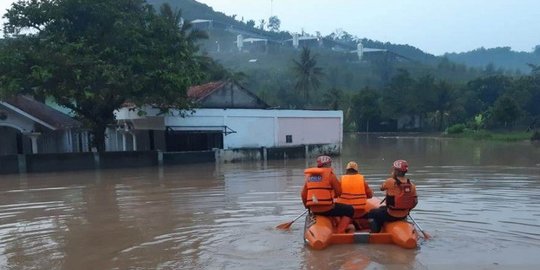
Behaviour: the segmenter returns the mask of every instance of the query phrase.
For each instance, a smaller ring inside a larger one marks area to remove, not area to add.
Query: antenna
[[[271,4],[271,8],[270,17],[274,16],[273,15],[273,0],[270,0]]]

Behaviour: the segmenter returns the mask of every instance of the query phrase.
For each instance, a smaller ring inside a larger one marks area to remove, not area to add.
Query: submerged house
[[[15,97],[0,101],[0,155],[51,153],[80,152],[88,151],[88,134],[80,129],[81,123],[69,116],[27,96],[20,95]]]
[[[343,115],[342,111],[312,110],[294,110],[272,109],[263,101],[250,91],[235,83],[226,81],[220,81],[192,87],[188,91],[188,96],[196,101],[199,106],[192,114],[187,114],[184,118],[178,111],[165,115],[160,115],[158,109],[149,107],[145,109],[147,115],[141,116],[135,111],[127,107],[117,111],[116,115],[121,137],[110,134],[108,146],[109,150],[131,151],[136,150],[160,150],[166,152],[219,150],[224,153],[241,149],[267,149],[289,147],[305,148],[305,151],[317,151],[333,154],[339,154],[341,150]]]

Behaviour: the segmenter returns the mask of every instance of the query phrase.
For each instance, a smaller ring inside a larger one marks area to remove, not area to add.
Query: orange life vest
[[[415,192],[413,192],[412,185],[408,178],[406,183],[402,183],[397,179],[395,179],[396,183],[395,184],[400,190],[399,194],[392,196],[386,196],[387,207],[393,210],[411,210],[417,205],[418,201],[417,196]]]
[[[335,202],[347,204],[352,206],[356,209],[364,209],[366,205],[367,198],[365,188],[364,176],[359,174],[353,175],[343,175],[341,178],[341,184],[342,192],[340,197]]]
[[[330,180],[327,176],[324,169],[320,168],[307,168],[304,172],[306,179],[307,193],[307,197],[306,206],[310,207],[314,206],[333,205],[333,195],[332,193],[333,189],[331,185]]]

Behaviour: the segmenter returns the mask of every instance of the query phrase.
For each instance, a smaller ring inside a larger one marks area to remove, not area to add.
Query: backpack
[[[387,205],[389,209],[396,210],[411,210],[417,205],[418,201],[417,197],[415,193],[413,193],[412,185],[409,178],[406,183],[402,183],[395,177],[396,185],[400,188],[400,193],[394,196],[387,196]]]

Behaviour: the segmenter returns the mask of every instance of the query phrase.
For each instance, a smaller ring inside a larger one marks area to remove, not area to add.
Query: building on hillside
[[[179,112],[173,112],[167,116],[159,115],[159,110],[154,108],[146,108],[146,116],[140,116],[138,112],[126,107],[116,112],[116,118],[120,127],[125,127],[123,142],[121,150],[128,151],[137,149],[154,150],[160,150],[168,152],[185,151],[199,151],[217,149],[229,150],[251,148],[269,148],[316,145],[325,152],[337,154],[341,151],[343,115],[342,111],[312,110],[292,110],[270,109],[268,105],[251,92],[239,85],[231,82],[215,82],[190,88],[187,95],[195,100],[200,104],[193,114],[189,114],[185,117],[181,117]],[[142,139],[138,138],[137,134],[143,134]],[[136,143],[135,147],[130,147],[130,143]],[[127,133],[130,137],[126,138]]]
[[[0,101],[0,155],[23,154],[75,152],[88,151],[88,134],[80,129],[81,123],[75,120],[71,117],[29,97],[20,95],[12,98]]]
[[[198,30],[204,31],[205,30],[212,29],[213,27],[213,20],[199,19],[194,19],[196,20],[189,21],[193,29]]]
[[[289,45],[289,44],[296,49],[304,47],[318,47],[322,46],[322,38],[314,36],[300,36],[296,33],[294,34],[293,34],[292,38],[284,41],[284,44]]]

